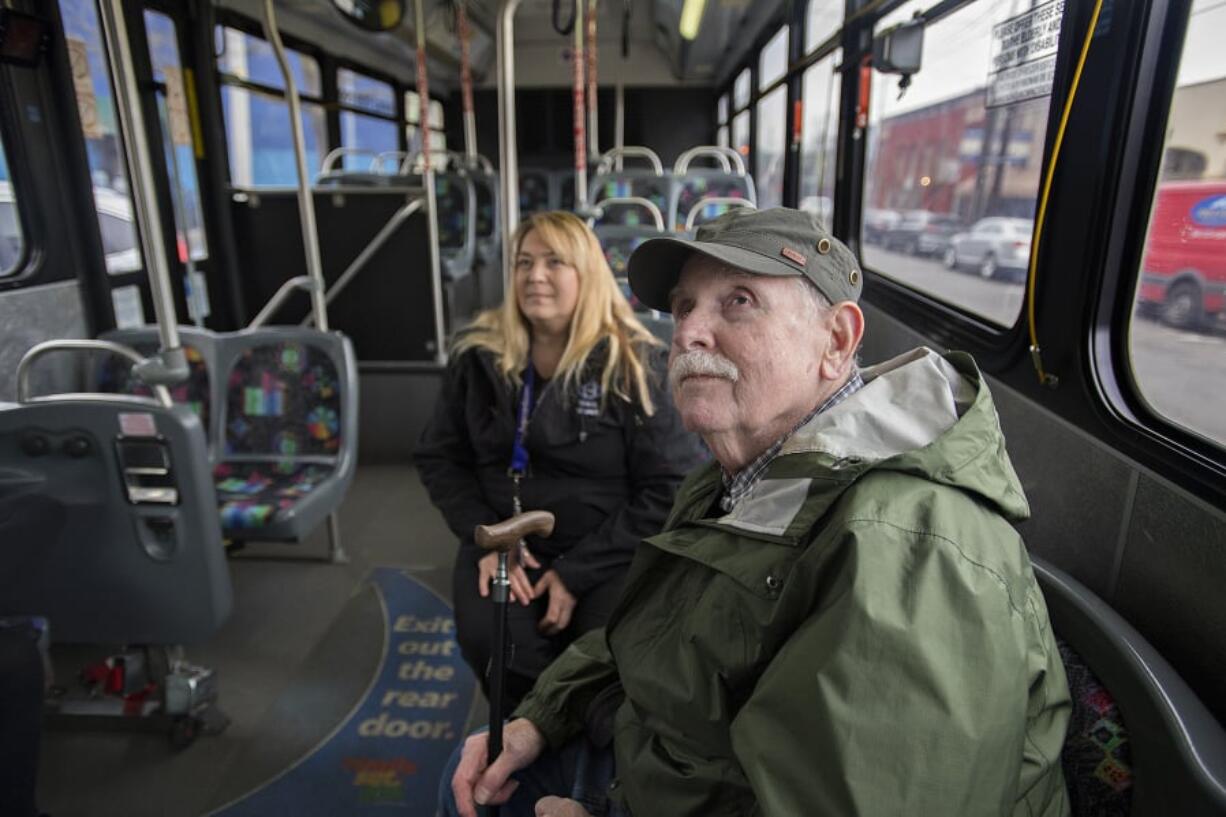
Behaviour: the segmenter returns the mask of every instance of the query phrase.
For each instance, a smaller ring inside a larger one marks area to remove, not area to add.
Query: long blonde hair
[[[593,351],[603,340],[608,343],[601,379],[602,395],[612,393],[630,402],[637,402],[648,416],[654,414],[645,357],[650,347],[663,345],[639,322],[617,284],[594,233],[579,217],[564,211],[534,213],[521,223],[512,238],[516,257],[527,234],[533,231],[562,262],[574,267],[578,274],[578,300],[569,327],[569,336],[557,370],[566,393],[571,394]],[[520,310],[513,285],[500,306],[482,312],[456,336],[451,353],[458,355],[472,348],[487,349],[495,357],[497,369],[509,382],[518,385],[530,358],[531,326]]]

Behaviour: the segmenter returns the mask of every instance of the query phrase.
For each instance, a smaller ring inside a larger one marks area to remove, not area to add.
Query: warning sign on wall
[[[1053,0],[994,26],[991,59],[992,72],[989,77],[987,92],[987,108],[1000,107],[1050,95],[1053,80],[1061,26],[1065,5],[1064,0]]]

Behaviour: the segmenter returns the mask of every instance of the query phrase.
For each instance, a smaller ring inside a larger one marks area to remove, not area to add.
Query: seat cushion
[[[1056,639],[1065,668],[1073,707],[1062,757],[1062,762],[1070,797],[1071,811],[1074,817],[1101,817],[1130,814],[1133,779],[1129,734],[1114,698],[1076,652],[1060,638]]]
[[[283,517],[334,473],[334,465],[293,462],[284,460],[263,462],[224,462],[214,468],[214,479],[222,525],[225,530],[242,530],[267,527]]]

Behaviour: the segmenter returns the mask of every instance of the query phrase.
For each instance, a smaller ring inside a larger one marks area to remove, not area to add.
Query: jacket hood
[[[819,463],[842,475],[841,483],[874,469],[887,469],[912,474],[971,493],[1013,522],[1029,518],[1029,507],[1020,483],[1008,457],[995,406],[982,376],[970,355],[956,352],[943,356],[924,346],[878,365],[861,370],[866,385],[843,402],[816,417],[787,440],[778,458],[781,465],[787,455],[816,455]]]

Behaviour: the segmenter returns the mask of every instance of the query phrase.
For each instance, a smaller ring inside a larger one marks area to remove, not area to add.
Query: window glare
[[[809,0],[806,15],[804,50],[809,52],[825,41],[841,27],[843,18],[844,0]]]
[[[734,83],[733,96],[733,107],[737,110],[744,108],[749,102],[751,90],[751,73],[749,68],[745,68],[737,77]]]
[[[770,39],[760,54],[758,89],[763,90],[785,74],[787,69],[788,57],[788,38],[789,26],[784,26]]]
[[[1226,415],[1221,410],[1221,395],[1226,392],[1226,144],[1221,135],[1226,116],[1226,54],[1220,46],[1220,32],[1226,29],[1226,6],[1217,0],[1194,0],[1166,128],[1165,150],[1153,201],[1129,331],[1129,360],[1140,396],[1156,414],[1217,445],[1226,447]]]
[[[24,238],[15,193],[11,182],[4,145],[0,141],[0,279],[9,276],[17,272],[17,266],[24,252]]]
[[[799,209],[815,213],[828,229],[832,227],[833,205],[836,171],[839,102],[840,96],[839,75],[834,69],[841,60],[841,51],[837,51],[807,69],[803,77],[804,117],[802,127]]]
[[[60,6],[69,60],[72,70],[78,108],[86,147],[99,226],[104,238],[105,265],[108,272],[117,274],[137,271],[143,267],[134,219],[124,152],[118,130],[108,63],[94,0],[60,0]]]

